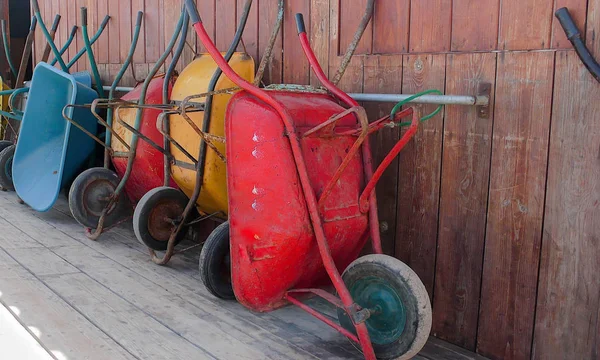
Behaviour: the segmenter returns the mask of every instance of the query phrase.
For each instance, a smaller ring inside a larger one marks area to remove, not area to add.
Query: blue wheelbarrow
[[[24,114],[22,119],[21,128],[12,163],[3,165],[12,167],[11,176],[17,195],[34,210],[47,211],[52,207],[65,183],[75,177],[76,173],[93,153],[95,146],[94,140],[90,138],[80,129],[72,128],[70,122],[64,122],[63,109],[70,118],[77,118],[80,125],[90,132],[95,132],[97,125],[95,117],[88,109],[70,106],[91,103],[99,96],[91,87],[91,77],[82,75],[78,79],[47,64],[41,63],[35,68]]]

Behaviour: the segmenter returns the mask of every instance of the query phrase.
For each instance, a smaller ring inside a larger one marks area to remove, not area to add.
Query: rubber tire
[[[1,152],[3,150],[9,146],[13,145],[13,143],[12,141],[4,140],[0,140],[0,150]]]
[[[12,166],[11,164],[14,157],[15,150],[16,146],[14,144],[10,144],[10,145],[4,148],[0,153],[0,186],[10,191],[14,191],[14,185],[12,177],[12,167],[10,170],[10,174],[6,173],[5,169],[7,165]]]
[[[210,293],[218,298],[226,300],[235,300],[235,296],[231,281],[231,274],[229,271],[229,278],[225,279],[222,272],[224,263],[226,261],[226,257],[230,255],[230,245],[229,236],[230,232],[228,220],[215,228],[207,238],[204,244],[200,255],[199,264],[200,275],[203,283]]]
[[[87,228],[96,229],[99,221],[101,210],[94,213],[87,210],[90,207],[85,204],[85,193],[90,185],[99,180],[105,180],[109,182],[112,188],[113,194],[120,181],[119,177],[114,171],[101,167],[97,167],[86,170],[76,177],[69,190],[68,199],[69,206],[71,213],[77,222]],[[103,226],[107,229],[127,217],[131,212],[132,207],[126,195],[121,193],[117,204],[110,210],[105,218]]]
[[[166,251],[168,246],[168,239],[162,241],[153,237],[150,232],[148,225],[152,213],[156,206],[165,200],[173,201],[181,207],[182,214],[189,200],[186,195],[179,190],[169,187],[158,187],[146,193],[138,203],[134,211],[133,222],[133,227],[136,237],[142,244],[155,251]],[[188,232],[188,227],[184,227],[175,240],[175,245],[182,241],[186,236]]]
[[[388,359],[403,360],[410,359],[417,355],[426,343],[431,332],[432,320],[432,313],[430,300],[426,289],[416,273],[406,265],[397,259],[389,256],[376,254],[364,256],[351,263],[344,272],[342,277],[349,291],[357,280],[369,277],[376,277],[383,280],[394,289],[405,307],[406,319],[405,327],[398,339],[388,344],[373,344],[374,351],[378,359]],[[338,308],[338,321],[348,330],[355,334],[355,329],[345,311]]]

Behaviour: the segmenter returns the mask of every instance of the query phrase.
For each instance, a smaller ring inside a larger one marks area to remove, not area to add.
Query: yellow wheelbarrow
[[[142,198],[135,209],[133,220],[133,228],[138,240],[148,247],[154,262],[162,265],[167,263],[174,253],[174,247],[186,236],[188,227],[210,218],[222,222],[227,220],[228,212],[225,147],[225,129],[224,122],[227,105],[232,96],[239,90],[227,76],[221,76],[222,72],[209,54],[201,54],[182,71],[173,87],[171,101],[178,109],[161,114],[157,122],[158,129],[169,142],[169,148],[173,158],[170,165],[170,174],[181,190],[165,187],[154,188]],[[241,39],[252,1],[247,0],[243,13],[231,46],[224,56],[236,73],[249,82],[259,83],[266,67],[272,57],[273,47],[281,26],[283,15],[283,0],[279,0],[279,14],[269,42],[255,77],[255,63],[252,57],[245,53],[235,51]],[[158,257],[155,251],[166,251],[163,257]]]

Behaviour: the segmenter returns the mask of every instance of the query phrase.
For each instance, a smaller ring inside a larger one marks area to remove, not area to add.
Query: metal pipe
[[[38,24],[41,29],[43,34],[47,41],[48,46],[49,46],[57,59],[60,66],[63,71],[67,73],[69,72],[69,68],[67,66],[64,62],[54,42],[54,36],[48,30],[43,21],[42,14],[41,16],[39,5],[37,0],[31,0],[32,6],[36,17],[38,21]],[[58,14],[56,19],[55,17],[55,22],[53,26],[54,29],[54,25],[58,26],[57,22],[61,19]],[[42,59],[45,63],[47,59],[47,56],[46,59]]]
[[[32,51],[35,33],[35,29],[37,25],[37,19],[34,15],[31,21],[29,30],[22,55],[20,64],[17,78],[15,84],[15,88],[19,88],[23,87],[27,69],[31,55]]]
[[[171,80],[186,44],[189,26],[189,16],[186,11],[183,27],[180,36],[179,43],[176,48],[173,58],[166,72],[163,84],[162,95],[163,96],[162,101],[164,105],[170,102],[169,93]],[[173,158],[170,152],[169,139],[163,136],[164,157],[163,170],[163,182],[164,186],[169,186],[171,175],[171,159]],[[165,123],[165,128],[168,133],[170,128],[169,123],[169,116],[164,119]]]
[[[128,87],[118,86],[114,88],[114,92],[129,92],[134,90],[134,87]],[[112,87],[110,86],[103,86],[103,89],[109,91],[110,91]]]
[[[99,38],[102,34],[104,30],[107,26],[110,19],[110,16],[106,15],[95,35],[90,40],[91,45],[93,45]],[[70,69],[85,53],[86,55],[86,49],[84,48],[78,52],[75,56],[66,66]]]
[[[94,55],[89,36],[87,27],[88,23],[88,15],[86,6],[81,8],[82,26],[82,36],[84,41],[84,45],[87,53],[90,64],[94,78],[97,87],[98,93],[101,98],[105,98],[105,93],[102,84],[102,82]]]
[[[78,28],[78,26],[73,26],[73,27],[69,36],[69,37],[66,42],[60,50],[60,55],[62,56],[67,50],[73,41],[77,32]],[[54,66],[58,60],[57,60],[56,56],[50,63],[51,66]]]
[[[54,41],[59,24],[61,19],[61,15],[58,13],[55,17],[53,24],[50,30],[50,38]],[[52,49],[50,43],[47,43],[44,52],[40,61],[45,63],[49,59],[50,53]]]
[[[425,95],[411,101],[411,103],[426,104],[451,105],[480,106],[488,106],[490,100],[488,96],[451,95]],[[414,95],[410,94],[386,94],[364,93],[348,93],[355,101],[376,102],[388,102],[395,103],[405,100]]]
[[[5,55],[11,71],[14,77],[17,77],[17,71],[14,64],[12,60],[12,57],[10,52],[8,38],[6,28],[6,24],[5,20],[1,20],[0,23],[4,48]]]

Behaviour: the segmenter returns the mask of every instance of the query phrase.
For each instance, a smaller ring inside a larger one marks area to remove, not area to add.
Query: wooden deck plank
[[[129,223],[107,233],[98,242],[90,241],[84,235],[81,226],[70,217],[65,199],[61,195],[55,208],[45,213],[38,213],[13,201],[14,195],[0,192],[0,209],[13,213],[15,217],[33,219],[20,225],[28,228],[33,220],[45,225],[35,226],[56,238],[60,233],[65,239],[62,246],[34,248],[34,259],[26,259],[28,249],[8,249],[12,254],[30,270],[26,270],[0,248],[0,285],[3,277],[18,281],[39,279],[47,285],[46,290],[60,295],[60,301],[85,319],[84,323],[102,333],[110,341],[117,339],[118,343],[112,345],[118,350],[122,346],[135,358],[190,358],[191,352],[197,358],[298,359],[361,359],[360,355],[342,335],[294,307],[288,307],[274,312],[261,314],[252,313],[235,302],[223,301],[212,297],[197,279],[197,250],[185,256],[178,256],[166,267],[155,266],[150,260],[145,250],[133,236]],[[77,269],[79,273],[56,275],[62,271],[48,271],[48,269],[62,269],[63,262]],[[62,322],[47,320],[43,331],[61,331]],[[208,342],[218,354],[202,352],[199,345]],[[318,309],[331,316],[335,316],[335,309],[321,305]],[[434,357],[418,356],[419,360],[444,359],[441,354]],[[55,348],[73,351],[67,342]],[[43,252],[45,265],[38,264],[40,257]],[[243,356],[238,356],[241,349],[245,350]],[[44,236],[37,230],[37,237]],[[0,234],[4,228],[0,222]],[[36,298],[33,292],[28,298]]]
[[[499,54],[495,101],[495,115],[492,146],[491,171],[485,247],[477,343],[479,352],[493,358],[525,359],[530,357],[534,320],[544,205],[554,65],[554,52],[533,52]]]
[[[107,359],[123,360],[135,359],[127,351],[88,321],[85,317],[76,311],[4,251],[0,249],[0,298],[1,306],[16,308],[17,317],[22,324],[30,329],[34,328],[37,339],[52,353],[56,356],[62,355],[68,359],[102,360]]]
[[[37,242],[30,237],[19,229],[15,227],[4,219],[0,219],[0,227],[3,229],[0,233],[0,245],[3,249],[26,248],[30,248],[41,247],[42,245]]]
[[[186,340],[157,320],[149,316],[142,311],[101,285],[93,279],[84,274],[70,274],[56,277],[46,278],[45,281],[52,290],[60,295],[72,306],[82,313],[99,328],[125,346],[135,356],[142,359],[187,358],[191,359],[199,357],[216,359],[217,357],[199,348]]]
[[[550,142],[548,174],[548,188],[552,190],[546,198],[535,331],[533,346],[534,359],[566,358],[573,359],[593,359],[598,357],[600,342],[600,282],[597,277],[600,272],[600,170],[600,101],[600,87],[573,52],[557,52],[556,73]]]
[[[5,249],[12,257],[36,276],[44,276],[70,274],[79,273],[79,270],[47,248],[33,248],[29,249]]]

